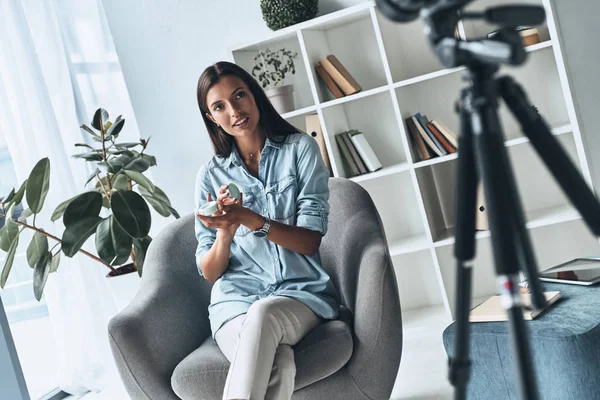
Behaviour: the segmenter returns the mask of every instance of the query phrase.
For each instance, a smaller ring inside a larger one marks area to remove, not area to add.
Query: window
[[[55,375],[47,372],[56,370],[56,349],[44,296],[39,302],[35,299],[33,291],[33,270],[29,267],[26,257],[26,249],[32,238],[31,230],[26,230],[21,233],[19,245],[11,271],[10,275],[4,288],[0,293],[28,389],[32,399],[36,399],[47,393],[56,386]],[[12,161],[5,141],[0,131],[0,197],[6,196],[12,188],[18,189],[21,185],[17,180]],[[0,251],[0,269],[3,268],[6,253]]]

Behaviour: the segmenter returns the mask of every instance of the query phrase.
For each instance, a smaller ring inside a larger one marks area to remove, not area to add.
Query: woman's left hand
[[[243,206],[243,193],[240,193],[240,199],[227,199],[221,203],[220,208],[221,215],[207,217],[202,215],[202,220],[206,221],[205,225],[210,228],[223,228],[232,225],[236,225],[236,227],[243,223],[250,210],[244,207]]]

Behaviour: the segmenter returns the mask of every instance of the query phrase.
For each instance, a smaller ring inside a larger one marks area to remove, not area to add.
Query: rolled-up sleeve
[[[210,250],[216,239],[216,229],[206,228],[196,216],[195,221],[195,234],[198,241],[198,245],[195,254],[196,264],[201,277],[203,274],[200,268],[200,260],[205,253]],[[214,193],[210,189],[210,185],[208,184],[206,166],[202,166],[198,172],[196,181],[194,201],[195,207],[195,216],[201,205],[207,201],[207,194],[210,192],[213,199],[216,198]]]
[[[302,227],[319,232],[324,236],[327,232],[329,209],[329,189],[328,185],[329,173],[323,161],[318,144],[313,138],[308,135],[302,135],[298,144],[297,166],[298,176],[298,194],[296,206],[297,210],[296,215],[296,225]]]

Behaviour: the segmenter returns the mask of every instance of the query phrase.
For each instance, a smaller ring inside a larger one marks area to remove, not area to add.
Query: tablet
[[[591,285],[600,282],[600,257],[584,257],[580,258],[577,258],[562,264],[550,268],[543,271],[539,272],[539,279],[544,281],[585,285]]]

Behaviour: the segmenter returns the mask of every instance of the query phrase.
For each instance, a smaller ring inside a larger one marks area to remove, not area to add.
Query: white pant
[[[299,342],[305,335],[323,322],[309,307],[294,299],[281,296],[273,296],[259,300],[252,304],[247,313],[239,316],[226,323],[217,332],[215,339],[222,352],[231,363],[224,389],[223,399],[278,400],[290,399],[293,392],[296,370],[292,346]]]

